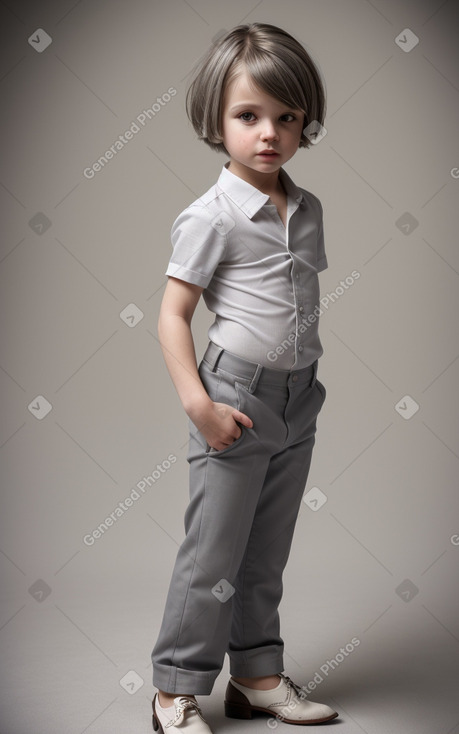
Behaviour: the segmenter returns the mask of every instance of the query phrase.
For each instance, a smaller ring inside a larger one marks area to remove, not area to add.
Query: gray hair
[[[304,133],[304,129],[313,122],[323,125],[326,108],[325,88],[318,69],[306,49],[287,32],[275,26],[262,23],[238,26],[217,38],[194,70],[194,77],[186,93],[186,108],[187,114],[199,138],[216,151],[227,153],[223,143],[221,124],[224,92],[228,84],[245,69],[253,83],[264,92],[290,107],[302,110],[304,114],[304,125],[299,147],[309,148],[311,141]]]

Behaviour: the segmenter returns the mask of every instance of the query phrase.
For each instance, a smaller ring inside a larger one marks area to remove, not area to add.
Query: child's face
[[[260,173],[273,174],[287,161],[291,158],[298,149],[303,128],[304,115],[302,111],[291,108],[262,91],[255,88],[245,70],[228,85],[224,95],[222,117],[222,132],[224,145],[231,158],[230,168],[237,172],[247,168]],[[275,151],[277,155],[268,156],[259,154],[267,149]]]

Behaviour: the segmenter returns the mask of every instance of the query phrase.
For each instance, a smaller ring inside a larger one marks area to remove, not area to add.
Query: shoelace
[[[175,717],[166,724],[166,728],[173,726],[178,723],[182,723],[184,715],[187,710],[195,710],[201,718],[203,718],[201,710],[198,704],[194,701],[190,699],[184,697],[180,697],[178,703],[176,706],[176,713]]]
[[[293,682],[290,677],[283,674],[279,674],[284,681],[287,685],[287,700],[291,700],[289,695],[292,688],[295,693],[300,700],[304,700],[307,696],[307,694],[303,688]]]

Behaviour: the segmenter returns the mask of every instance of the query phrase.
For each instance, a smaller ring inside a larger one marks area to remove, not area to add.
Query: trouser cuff
[[[173,694],[198,695],[208,695],[212,692],[213,686],[220,670],[204,671],[195,671],[159,664],[155,664],[153,671],[153,685],[157,688],[167,693]]]
[[[283,653],[283,646],[274,645],[242,651],[227,651],[230,658],[230,672],[233,677],[257,677],[261,676],[274,675],[284,670]]]

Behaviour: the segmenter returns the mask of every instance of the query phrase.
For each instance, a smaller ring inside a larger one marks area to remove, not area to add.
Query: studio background
[[[459,733],[458,514],[458,299],[459,85],[457,39],[459,8],[457,0],[360,0],[213,2],[209,0],[10,2],[0,4],[2,28],[1,75],[3,161],[0,192],[3,229],[0,258],[1,392],[0,660],[2,668],[0,722],[1,734],[110,734],[151,731],[151,650],[156,639],[188,501],[187,421],[163,362],[156,326],[171,251],[170,228],[178,213],[215,183],[227,158],[199,142],[185,114],[185,92],[191,70],[216,35],[239,24],[259,21],[281,26],[305,44],[324,76],[327,92],[326,136],[308,150],[301,149],[284,168],[298,185],[315,193],[322,201],[328,269],[320,274],[321,296],[328,299],[319,327],[324,351],[318,374],[328,391],[285,579],[280,619],[286,648],[286,673],[301,684],[317,681],[312,699],[329,703],[342,715],[333,725],[341,732],[443,734]],[[266,732],[267,718],[243,722],[224,718],[222,700],[227,678],[227,664],[210,697],[199,699],[217,732]],[[192,325],[199,359],[205,349],[210,316],[201,302]],[[96,528],[132,494],[135,499],[99,538]],[[126,141],[98,172],[93,165],[122,135]],[[340,284],[355,270],[361,276],[345,289]]]

